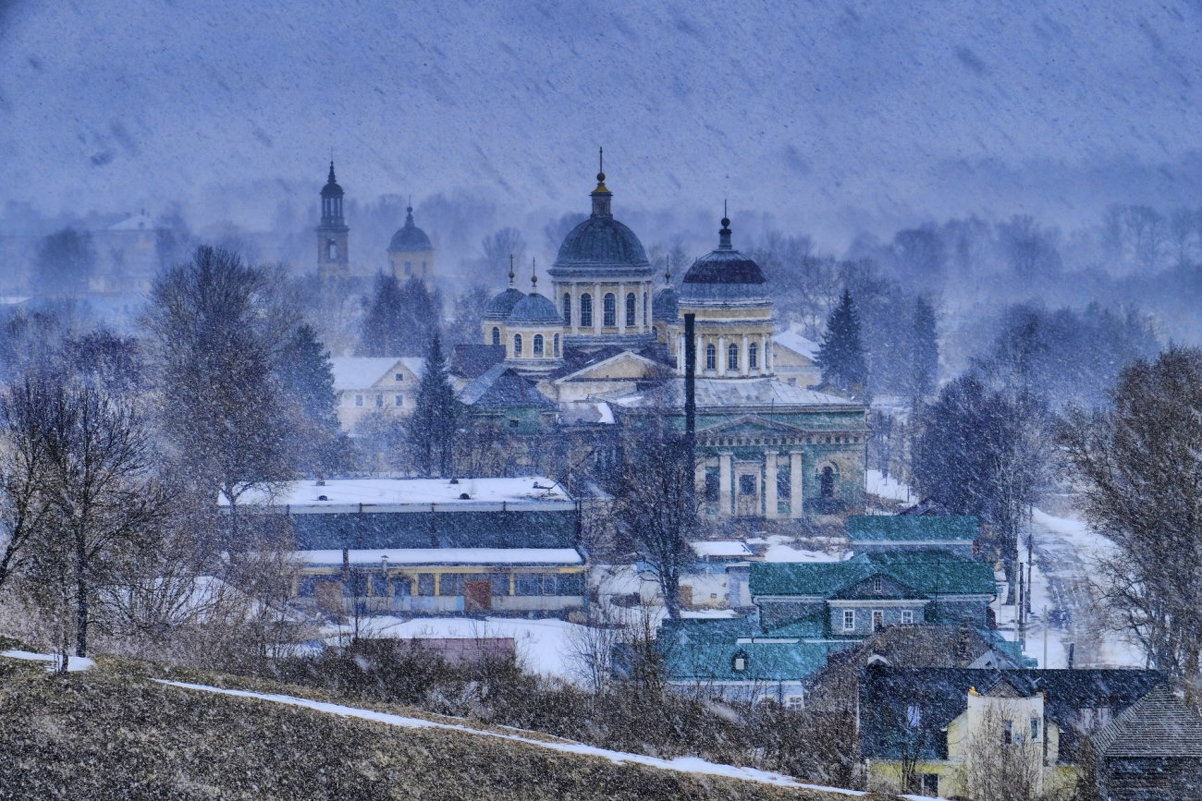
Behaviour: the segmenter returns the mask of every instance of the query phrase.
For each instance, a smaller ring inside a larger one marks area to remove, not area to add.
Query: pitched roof
[[[739,643],[732,641],[694,640],[672,644],[665,649],[664,656],[666,673],[671,680],[720,681],[800,681],[822,667],[829,653],[841,646],[832,643],[782,642],[761,642]],[[735,670],[735,657],[739,655],[745,656],[744,670]]]
[[[1202,758],[1202,715],[1187,706],[1164,684],[1154,688],[1138,701],[1120,714],[1091,739],[1099,752],[1106,757],[1143,757],[1154,758],[1177,757]]]
[[[1061,727],[1061,759],[1071,759],[1075,741],[1074,727],[1079,710],[1107,708],[1116,714],[1126,709],[1164,679],[1155,671],[1105,669],[1093,670],[1007,670],[956,668],[866,666],[863,671],[859,685],[859,706],[861,710],[860,746],[864,757],[898,758],[903,747],[917,747],[922,758],[946,758],[946,740],[941,731],[967,708],[967,692],[972,687],[984,695],[1004,681],[1025,697],[1042,691],[1045,695],[1045,715]],[[922,714],[916,716],[908,713],[913,706]]]
[[[785,331],[773,335],[774,343],[804,357],[812,362],[816,360],[819,344],[793,331]]]
[[[558,407],[540,392],[534,384],[501,362],[493,366],[466,385],[457,395],[457,399],[465,405],[480,409],[509,409],[521,407],[527,408],[531,407],[552,410]]]
[[[830,563],[752,563],[750,575],[750,588],[753,596],[776,595],[797,595],[830,598],[839,592],[878,574],[886,575],[923,598],[941,595],[992,595],[996,592],[993,571],[989,564],[959,558],[941,551],[910,551],[861,555],[847,561]]]
[[[448,369],[452,374],[470,379],[480,375],[496,364],[504,360],[505,356],[505,349],[503,345],[480,344],[456,344],[453,348],[449,362]]]
[[[977,518],[973,516],[955,515],[935,516],[895,515],[855,515],[848,518],[848,537],[853,543],[874,542],[925,542],[970,543],[978,537],[979,528]]]
[[[696,379],[696,401],[698,408],[751,407],[761,406],[774,409],[790,406],[838,406],[851,410],[865,408],[863,404],[841,397],[794,386],[772,378],[729,378],[725,379]],[[668,380],[657,388],[622,400],[623,405],[633,408],[647,407],[654,408],[684,408],[684,378]]]
[[[424,372],[425,360],[419,357],[339,357],[330,359],[334,381],[334,390],[338,391],[370,388],[391,372],[397,364],[402,364],[419,379]]]

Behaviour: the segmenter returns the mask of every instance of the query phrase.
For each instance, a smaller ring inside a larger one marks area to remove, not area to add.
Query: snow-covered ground
[[[899,482],[896,476],[886,478],[879,470],[869,469],[866,473],[866,491],[870,494],[876,495],[882,498],[898,500],[907,503],[913,503],[917,500],[913,495],[908,485]]]
[[[512,734],[478,729],[464,725],[440,722],[278,694],[268,694],[156,679],[161,684],[186,689],[253,699],[305,708],[325,713],[371,721],[404,728],[429,728],[455,731],[476,736],[507,740],[562,753],[590,756],[609,760],[617,764],[637,764],[658,769],[760,782],[777,786],[818,790],[852,796],[863,796],[863,792],[805,784],[785,775],[755,769],[710,762],[696,757],[681,757],[671,760],[601,748],[571,741],[550,741],[533,736],[537,732],[516,733]],[[905,796],[917,801],[921,796]]]
[[[47,663],[47,670],[54,671],[58,669],[61,664],[62,656],[57,654],[47,654],[18,650],[7,650],[0,653],[0,657],[5,657],[22,660],[43,662]],[[67,656],[67,672],[73,672],[87,670],[94,666],[94,661],[88,657]]]

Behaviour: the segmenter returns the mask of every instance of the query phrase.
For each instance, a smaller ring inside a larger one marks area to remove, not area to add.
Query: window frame
[[[579,301],[580,309],[579,313],[580,321],[580,327],[585,328],[593,327],[593,317],[592,300],[591,293],[581,293]]]
[[[514,358],[523,356],[523,345],[522,336],[520,333],[516,333],[513,338],[513,344]]]
[[[856,611],[853,609],[842,609],[842,631],[847,632],[856,630]]]
[[[602,328],[612,328],[617,326],[617,318],[616,295],[611,292],[603,294],[603,299]]]
[[[632,327],[636,325],[636,317],[637,299],[635,293],[631,292],[626,294],[625,305],[625,326]]]

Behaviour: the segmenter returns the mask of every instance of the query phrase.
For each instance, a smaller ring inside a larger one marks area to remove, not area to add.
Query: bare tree
[[[1065,428],[1064,443],[1070,459],[1084,483],[1085,512],[1090,523],[1114,542],[1118,553],[1101,561],[1104,597],[1129,632],[1144,647],[1151,665],[1184,681],[1188,692],[1196,698],[1202,686],[1202,465],[1202,348],[1169,348],[1154,361],[1138,360],[1123,371],[1114,392],[1114,409],[1088,415],[1076,413]]]
[[[682,432],[674,430],[664,413],[653,413],[640,420],[632,421],[626,441],[625,456],[614,493],[616,514],[623,528],[653,572],[659,584],[667,612],[672,619],[680,616],[679,585],[681,576],[692,558],[686,541],[697,525],[698,514],[693,455]]]

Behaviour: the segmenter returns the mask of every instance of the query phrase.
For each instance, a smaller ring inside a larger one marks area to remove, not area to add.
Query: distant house
[[[989,605],[996,593],[993,570],[985,563],[962,559],[948,552],[915,550],[860,554],[847,561],[830,563],[774,563],[752,564],[750,574],[750,593],[766,625],[772,626],[789,621],[812,620],[821,625],[823,636],[860,640],[887,626],[967,622],[974,626],[989,628]]]
[[[413,411],[419,384],[424,371],[424,359],[416,357],[342,357],[331,359],[339,423],[344,430],[351,431],[367,414],[380,412],[400,417],[408,417]]]
[[[538,477],[472,479],[376,479],[297,482],[270,496],[261,494],[240,502],[239,513],[252,520],[255,515],[284,515],[290,523],[301,567],[293,594],[299,606],[337,615],[359,613],[496,613],[536,616],[565,615],[586,605],[585,555],[576,547],[579,515],[576,501],[550,479]]]
[[[1197,710],[1189,707],[1166,686],[1162,684],[1120,714],[1093,736],[1099,796],[1104,801],[1144,801],[1148,799],[1173,799],[1202,798],[1202,717]]]
[[[819,344],[791,330],[773,335],[774,353],[774,366],[778,379],[791,385],[807,388],[821,384],[821,368],[817,366],[816,361]]]
[[[1069,789],[1078,781],[1086,739],[1100,724],[1123,712],[1164,680],[1154,671],[1118,670],[1008,670],[867,665],[860,680],[856,722],[859,746],[870,788],[953,797],[985,797],[974,791],[974,782],[991,773],[1008,782],[1028,781],[1036,792],[1051,794]]]
[[[874,553],[888,551],[943,550],[965,559],[972,558],[976,539],[980,535],[977,517],[956,515],[857,515],[848,518],[848,536],[852,549],[857,553]]]

